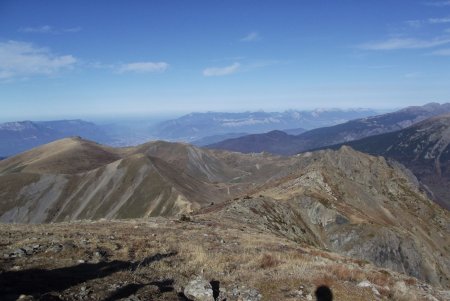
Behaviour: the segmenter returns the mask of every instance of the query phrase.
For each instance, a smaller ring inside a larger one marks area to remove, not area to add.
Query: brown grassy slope
[[[44,145],[10,158],[0,161],[0,174],[4,174],[8,173],[17,172],[63,174],[72,174],[89,170],[94,169],[120,159],[120,155],[112,148],[106,147],[93,142],[74,137],[63,139]]]
[[[0,258],[0,295],[3,300],[11,300],[21,294],[38,297],[44,295],[48,298],[53,296],[63,300],[82,298],[86,300],[106,300],[134,295],[143,300],[179,300],[178,295],[193,277],[200,275],[208,281],[215,281],[230,294],[235,289],[253,288],[258,290],[264,300],[308,300],[318,285],[327,284],[332,288],[336,300],[431,300],[431,295],[438,300],[446,300],[448,294],[420,281],[386,269],[381,269],[367,263],[316,249],[257,229],[226,221],[212,221],[204,216],[199,216],[189,223],[161,218],[154,218],[129,221],[103,221],[91,223],[83,222],[40,225],[31,227],[27,225],[0,225],[0,254],[9,254],[18,248],[37,247],[30,255],[14,258]],[[375,288],[357,286],[364,280],[370,281]]]

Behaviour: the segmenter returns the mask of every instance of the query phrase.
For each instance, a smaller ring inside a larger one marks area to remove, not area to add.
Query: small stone
[[[87,261],[83,260],[79,259],[81,260],[77,260],[77,263],[82,264],[86,262]]]
[[[12,254],[12,257],[22,257],[26,255],[26,250],[22,248],[17,248],[19,249],[14,250]]]
[[[406,294],[408,291],[408,289],[404,281],[397,281],[394,286],[394,290],[402,294]]]
[[[371,288],[373,293],[378,296],[380,296],[380,292],[374,287]]]
[[[362,288],[369,287],[373,287],[373,284],[370,282],[366,280],[364,280],[357,284],[358,287],[364,287]]]
[[[311,293],[310,295],[309,293],[306,297],[306,299],[310,301],[313,300]]]

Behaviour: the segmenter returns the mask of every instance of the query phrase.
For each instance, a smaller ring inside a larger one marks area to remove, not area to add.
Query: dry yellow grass
[[[3,261],[2,268],[7,271],[20,264],[22,269],[37,267],[48,269],[77,266],[77,261],[81,259],[89,263],[98,260],[95,256],[96,250],[104,250],[108,255],[106,262],[118,261],[134,263],[135,269],[127,269],[116,272],[98,281],[93,279],[59,292],[65,298],[78,292],[82,286],[95,288],[97,298],[108,298],[108,287],[112,285],[135,284],[144,286],[135,293],[145,298],[152,298],[156,300],[173,300],[185,284],[196,275],[200,275],[209,281],[213,280],[220,281],[220,286],[229,289],[235,286],[255,287],[262,295],[264,300],[306,300],[307,295],[313,295],[316,286],[325,284],[332,288],[337,300],[376,300],[372,290],[356,286],[360,281],[367,280],[380,287],[389,286],[389,290],[379,289],[382,300],[406,300],[402,292],[393,288],[397,280],[403,280],[408,288],[415,292],[415,282],[410,278],[366,264],[363,269],[354,260],[331,253],[300,245],[282,238],[250,229],[244,231],[232,224],[227,227],[219,225],[212,226],[200,220],[192,222],[181,222],[163,219],[128,221],[41,225],[34,227],[23,225],[0,225],[0,253],[5,253],[12,249],[35,243],[47,246],[56,241],[64,245],[69,241],[75,242],[75,247],[56,253],[42,253],[9,261]],[[145,284],[165,279],[173,280],[173,292],[160,293],[154,286]],[[156,259],[150,264],[144,264],[145,259],[157,255]]]

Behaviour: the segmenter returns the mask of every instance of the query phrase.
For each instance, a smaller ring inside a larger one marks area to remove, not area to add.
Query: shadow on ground
[[[74,266],[67,267],[49,270],[41,269],[31,269],[20,271],[9,271],[0,274],[0,300],[15,300],[21,295],[31,295],[39,300],[60,300],[56,297],[48,294],[54,292],[61,292],[69,288],[93,279],[103,278],[120,271],[134,271],[140,267],[144,267],[165,258],[173,256],[177,254],[172,252],[164,254],[156,254],[138,262],[118,261],[91,263],[85,263]],[[111,301],[126,297],[131,295],[144,286],[151,285],[157,286],[160,292],[166,292],[174,290],[172,286],[174,280],[168,279],[167,280],[151,282],[146,284],[130,284],[119,289],[104,301]]]

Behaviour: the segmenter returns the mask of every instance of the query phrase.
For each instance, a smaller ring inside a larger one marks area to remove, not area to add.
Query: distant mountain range
[[[450,111],[450,103],[442,104],[434,103],[430,103],[423,106],[413,106],[394,112],[376,116],[357,119],[333,126],[314,129],[295,136],[279,132],[272,132],[261,134],[244,136],[215,143],[207,146],[208,148],[234,151],[246,153],[255,152],[266,152],[283,155],[292,155],[300,152],[340,143],[359,139],[370,136],[394,131],[405,128],[420,121],[424,120],[430,117],[445,113]]]
[[[74,136],[81,136],[88,139],[103,143],[110,143],[111,141],[107,132],[93,123],[80,120],[61,120],[59,121],[47,121],[35,122],[31,121],[11,122],[0,124],[0,156],[5,157],[13,155],[30,149],[34,147],[67,137]]]
[[[350,109],[346,110],[338,109],[320,109],[311,111],[296,111],[292,110],[283,112],[254,112],[232,113],[217,112],[197,113],[192,113],[173,120],[169,120],[158,124],[151,129],[153,136],[163,139],[177,141],[192,142],[209,136],[228,135],[231,133],[262,133],[274,130],[295,129],[300,128],[309,129],[338,124],[352,119],[370,116],[376,114],[376,111],[368,109]]]
[[[27,121],[11,122],[0,124],[0,157],[7,157],[56,140],[68,137],[78,136],[101,143],[113,146],[132,146],[144,143],[151,140],[162,140],[190,142],[196,145],[202,146],[218,142],[226,139],[239,137],[251,133],[260,133],[277,129],[284,129],[288,128],[295,132],[301,131],[300,127],[304,125],[309,128],[339,123],[357,117],[372,115],[374,111],[366,109],[342,110],[335,109],[331,110],[299,111],[288,111],[281,113],[249,112],[241,113],[194,113],[172,120],[157,123],[153,126],[151,120],[142,122],[118,121],[100,125],[80,120],[38,121]]]
[[[412,171],[422,183],[426,185],[436,201],[445,207],[450,210],[450,114],[440,116],[431,118],[405,129],[389,133],[368,137],[360,140],[343,143],[355,149],[366,153],[383,156],[387,158],[392,158],[403,164]],[[339,149],[343,144],[339,144],[327,148]]]

